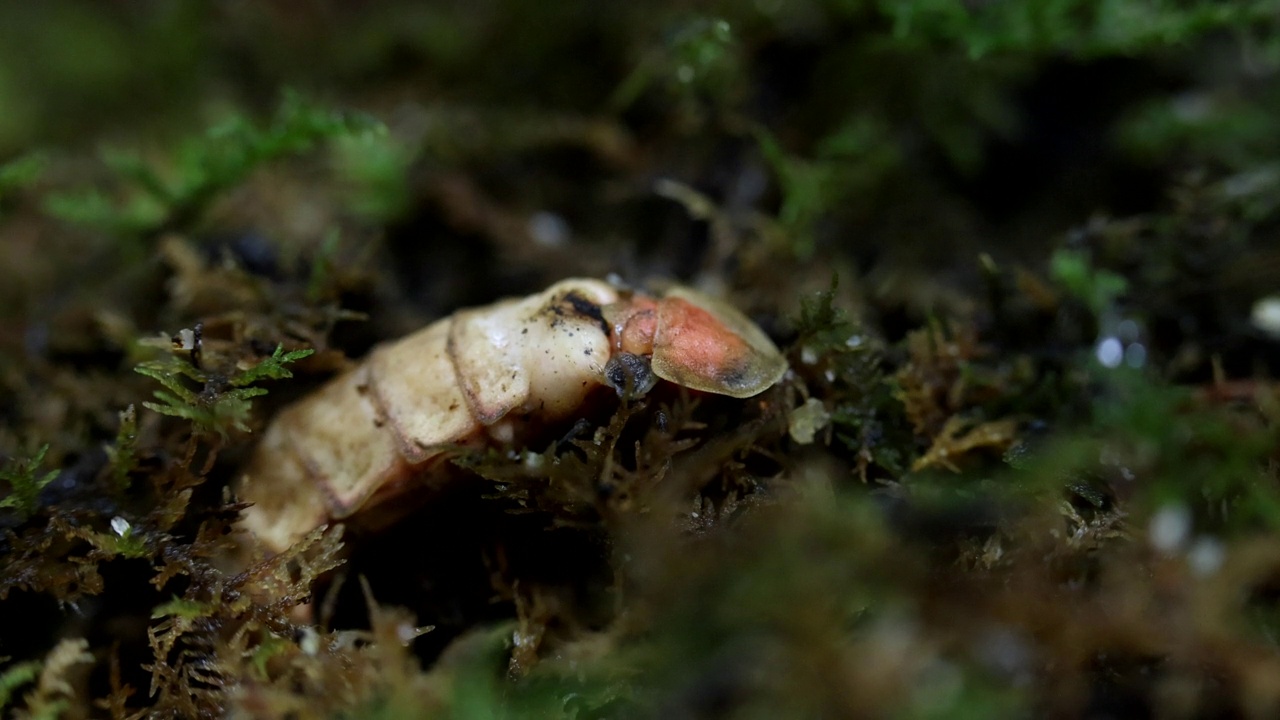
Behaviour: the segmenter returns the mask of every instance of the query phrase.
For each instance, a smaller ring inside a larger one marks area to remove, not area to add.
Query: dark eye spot
[[[624,352],[616,355],[607,363],[604,371],[606,380],[619,396],[631,398],[643,396],[656,384],[657,378],[652,371],[649,358]]]

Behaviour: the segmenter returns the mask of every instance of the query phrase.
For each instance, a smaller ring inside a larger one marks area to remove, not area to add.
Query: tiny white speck
[[[416,627],[409,623],[402,623],[397,625],[396,629],[397,639],[405,646],[409,645],[413,640],[434,628],[434,626]]]
[[[305,655],[314,657],[318,654],[320,647],[320,636],[314,628],[307,626],[302,629],[299,645],[300,649]]]
[[[113,531],[118,535],[122,537],[128,535],[131,530],[131,526],[129,522],[121,516],[114,516],[110,522],[110,525]]]
[[[181,329],[178,334],[178,338],[181,350],[194,350],[196,346],[194,330],[190,329]]]

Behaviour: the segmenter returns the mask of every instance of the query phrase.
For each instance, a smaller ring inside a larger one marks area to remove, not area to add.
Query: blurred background
[[[396,260],[400,282],[432,313],[485,294],[477,276],[501,275],[516,293],[541,284],[548,264],[561,275],[615,270],[628,277],[712,274],[726,262],[768,264],[784,258],[802,276],[814,262],[869,281],[896,306],[947,303],[931,285],[976,278],[978,254],[1033,263],[1067,232],[1095,220],[1167,209],[1175,186],[1234,180],[1233,191],[1264,205],[1274,181],[1275,14],[1270,2],[1116,2],[1073,0],[1027,3],[861,1],[605,4],[592,3],[292,2],[39,3],[4,8],[0,24],[0,158],[42,157],[40,181],[59,188],[43,210],[75,227],[39,244],[42,252],[6,258],[18,277],[4,284],[8,308],[32,302],[40,265],[109,242],[92,231],[155,232],[173,199],[150,192],[121,168],[139,158],[170,187],[201,183],[183,163],[183,143],[234,118],[269,119],[289,91],[324,109],[366,113],[379,131],[340,139],[301,169],[264,163],[233,178],[256,187],[239,191],[224,177],[181,228],[201,238],[258,236],[271,246],[314,248],[336,227],[346,248],[375,241]],[[688,207],[688,190],[714,203],[735,230],[734,248]],[[20,233],[8,232],[5,252],[22,254]],[[308,183],[304,208],[292,204],[297,182]]]

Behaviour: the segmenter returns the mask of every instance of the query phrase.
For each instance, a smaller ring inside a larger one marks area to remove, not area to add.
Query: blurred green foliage
[[[105,151],[102,158],[124,185],[121,200],[112,199],[99,189],[60,192],[47,196],[46,209],[54,216],[101,230],[124,240],[187,226],[214,197],[242,183],[252,171],[271,161],[309,151],[324,138],[385,132],[383,125],[366,116],[339,113],[313,105],[294,92],[287,92],[272,120],[262,127],[242,115],[236,115],[209,129],[203,136],[185,141],[172,153],[165,171],[153,166],[136,153],[123,151]]]
[[[635,64],[634,70],[618,85],[611,99],[611,105],[617,110],[627,109],[646,91],[657,90],[670,97],[673,104],[687,112],[704,103],[712,107],[720,106],[735,100],[734,94],[741,91],[743,82],[741,50],[735,37],[730,22],[722,18],[695,17],[682,19],[663,42]]]
[[[870,117],[855,117],[846,125],[825,138],[816,146],[814,158],[803,158],[786,152],[776,138],[763,129],[757,131],[756,136],[762,151],[777,175],[782,200],[777,218],[791,237],[794,250],[801,259],[811,259],[818,245],[815,236],[817,223],[838,207],[854,198],[865,198],[901,165],[902,160],[889,138],[889,130]]]
[[[40,671],[41,663],[37,661],[28,661],[11,664],[0,673],[0,711],[9,706],[15,690],[35,680]]]
[[[58,469],[42,473],[39,469],[50,446],[46,444],[41,446],[32,457],[24,459],[10,458],[0,470],[0,483],[6,487],[4,496],[0,498],[0,508],[10,508],[24,519],[35,513],[38,508],[38,501],[41,491],[59,475]]]
[[[384,131],[336,138],[334,144],[335,159],[339,173],[349,187],[348,204],[355,213],[375,221],[390,221],[403,216],[412,206],[408,181],[410,167],[417,154],[404,140]]]
[[[43,156],[37,153],[31,153],[14,159],[0,166],[0,203],[4,200],[7,195],[30,185],[37,181],[43,171],[45,163]]]
[[[1126,291],[1128,284],[1124,277],[1108,270],[1093,267],[1085,251],[1061,249],[1054,252],[1049,261],[1051,277],[1091,311],[1096,318],[1115,316],[1117,299]]]
[[[56,0],[50,3],[10,5],[0,10],[0,106],[7,108],[0,120],[0,157],[49,141],[79,143],[82,130],[113,124],[145,129],[169,128],[173,112],[188,120],[192,117],[182,109],[200,97],[200,62],[208,48],[208,38],[202,24],[208,19],[204,2],[147,3],[115,8],[70,0]]]
[[[1197,531],[1231,536],[1280,531],[1280,489],[1267,461],[1280,438],[1280,429],[1226,413],[1209,401],[1195,399],[1187,389],[1165,385],[1136,370],[1117,368],[1104,374],[1104,390],[1096,402],[1092,425],[1065,456],[1055,456],[1052,461],[1059,469],[1093,467],[1101,456],[1107,463],[1145,481],[1131,506],[1146,514],[1171,503],[1189,509],[1198,522]]]
[[[892,20],[894,37],[909,41],[931,40],[958,43],[972,57],[1011,52],[1064,53],[1085,57],[1114,54],[1125,54],[1176,46],[1222,28],[1268,27],[1274,20],[1275,3],[1271,0],[1249,0],[1227,3],[1204,0],[1188,2],[1169,0],[1046,0],[1042,2],[987,3],[977,7],[962,0],[914,0],[907,2],[884,0],[876,4],[879,10]]]

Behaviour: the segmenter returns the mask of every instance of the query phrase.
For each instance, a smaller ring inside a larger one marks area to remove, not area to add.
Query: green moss
[[[1064,249],[1055,252],[1050,259],[1050,273],[1053,279],[1062,286],[1072,295],[1090,309],[1096,318],[1115,316],[1117,299],[1125,293],[1129,283],[1124,277],[1110,271],[1097,269],[1091,266],[1088,257],[1084,252]]]
[[[132,151],[104,150],[102,160],[116,175],[118,199],[101,188],[59,191],[46,197],[44,209],[55,217],[102,231],[125,241],[166,231],[187,228],[214,198],[243,182],[255,170],[268,163],[310,151],[325,139],[386,132],[382,125],[368,116],[337,112],[309,102],[296,92],[286,92],[273,117],[267,123],[259,123],[245,115],[234,115],[207,130],[203,135],[186,141],[169,153],[166,167],[158,167]]]
[[[35,661],[13,663],[7,667],[0,674],[0,711],[10,705],[15,690],[35,680],[39,673],[42,663]]]
[[[39,498],[41,491],[59,475],[57,469],[41,473],[39,469],[49,448],[48,444],[44,444],[31,458],[23,459],[10,458],[0,470],[0,481],[6,488],[6,494],[0,498],[0,508],[10,508],[22,518],[26,519],[35,513],[39,506]]]
[[[135,368],[136,372],[159,381],[166,389],[153,391],[153,395],[161,402],[144,402],[143,406],[161,414],[190,420],[198,432],[216,434],[225,438],[232,429],[249,432],[247,421],[251,406],[250,399],[267,394],[267,389],[249,386],[263,379],[281,379],[293,376],[285,365],[310,355],[315,351],[308,349],[286,352],[278,345],[273,353],[253,366],[230,377],[201,369],[195,362],[195,357],[171,355],[161,360],[144,362]],[[200,384],[200,389],[191,387],[191,383]]]
[[[131,481],[131,474],[139,469],[137,444],[138,438],[137,414],[134,406],[130,405],[127,409],[119,413],[119,425],[114,443],[106,448],[110,464],[110,483],[112,491],[119,495],[124,494],[129,488]]]

